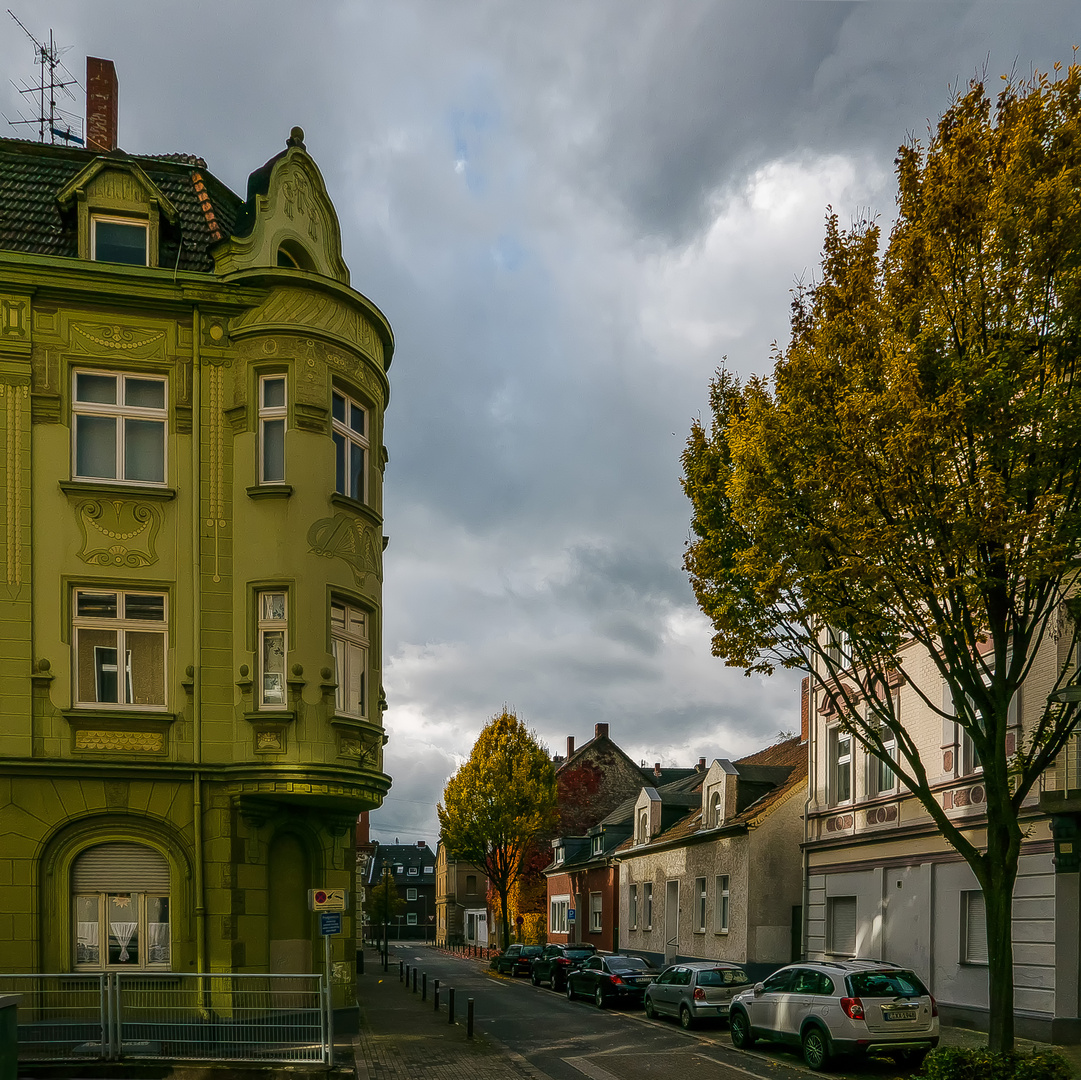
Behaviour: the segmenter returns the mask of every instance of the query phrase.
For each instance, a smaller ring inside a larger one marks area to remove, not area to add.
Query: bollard
[[[448,1024],[454,1024],[454,1018],[455,988],[452,987],[448,989]]]
[[[412,992],[415,994],[417,991],[417,969],[414,964],[412,971]]]
[[[438,1013],[439,1007],[439,1003],[440,989],[439,980],[437,979],[434,983],[434,1011]]]
[[[404,961],[399,960],[399,981],[402,981],[403,977],[404,967]]]
[[[404,967],[404,980],[407,991],[409,987],[410,967],[407,962]]]
[[[467,999],[467,1038],[473,1038],[474,1020],[474,999],[471,997]]]
[[[427,974],[425,971],[422,975],[422,1001],[427,1001]]]
[[[357,951],[357,957],[358,967],[357,971],[358,975],[364,975],[364,954],[363,949]]]

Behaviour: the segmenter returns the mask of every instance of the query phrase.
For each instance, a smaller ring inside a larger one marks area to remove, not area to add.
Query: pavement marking
[[[616,1075],[592,1063],[585,1057],[574,1057],[562,1059],[568,1064],[593,1080],[620,1080]]]

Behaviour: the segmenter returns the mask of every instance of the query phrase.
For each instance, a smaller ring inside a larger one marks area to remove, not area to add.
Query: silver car
[[[728,1017],[731,999],[750,982],[742,967],[736,964],[714,961],[680,963],[669,967],[646,989],[644,1003],[647,1017],[666,1015],[677,1016],[683,1029],[689,1029],[702,1019],[719,1019]]]
[[[733,1045],[745,1049],[761,1038],[802,1046],[805,1063],[813,1070],[824,1069],[835,1055],[888,1052],[904,1065],[915,1066],[939,1040],[939,1016],[935,1000],[915,973],[885,961],[858,960],[810,961],[783,967],[752,989],[741,992],[731,1004],[729,1023]]]

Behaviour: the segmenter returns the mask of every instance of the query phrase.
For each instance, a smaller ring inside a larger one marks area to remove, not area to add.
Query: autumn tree
[[[519,876],[532,841],[552,828],[556,819],[556,791],[554,769],[547,750],[514,714],[505,710],[490,721],[481,732],[468,759],[449,780],[437,810],[443,841],[455,857],[483,868],[499,898],[504,949],[509,945],[509,891]]]
[[[385,956],[388,946],[388,925],[405,911],[407,904],[401,897],[389,868],[385,866],[383,875],[376,884],[368,890],[364,906],[370,923],[376,927],[383,925],[383,951]]]
[[[1077,581],[1081,515],[1081,209],[1081,69],[1005,84],[994,106],[979,81],[954,99],[926,143],[902,146],[897,159],[898,215],[883,252],[874,220],[843,228],[829,215],[819,280],[795,291],[788,348],[776,356],[773,377],[741,382],[722,370],[711,385],[711,424],[694,423],[683,457],[684,487],[693,505],[693,534],[684,558],[700,605],[714,625],[713,652],[749,672],[771,672],[777,665],[806,670],[857,742],[890,766],[973,870],[985,897],[989,962],[990,1046],[1007,1050],[1013,1043],[1012,899],[1023,835],[1019,817],[1038,780],[1065,744],[1077,721],[1077,674],[1068,659],[1057,667],[1054,700],[1026,703],[1024,738],[1015,744],[1009,713],[1037,655],[1075,656],[1078,621],[1068,615]],[[958,723],[979,755],[986,798],[986,835],[961,830],[941,804],[888,688],[906,681],[930,711]],[[929,658],[948,693],[935,694],[905,667]],[[1052,640],[1064,633],[1071,647],[1055,649]]]

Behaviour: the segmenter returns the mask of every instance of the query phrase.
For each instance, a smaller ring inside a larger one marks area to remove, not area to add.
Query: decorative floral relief
[[[161,510],[151,505],[117,500],[87,500],[80,503],[75,511],[83,537],[83,543],[78,557],[90,564],[138,568],[150,565],[157,561],[155,542],[161,523]]]
[[[85,751],[155,752],[161,752],[164,748],[164,735],[159,732],[138,732],[79,730],[74,735],[74,749]]]
[[[308,530],[307,539],[310,551],[317,555],[330,558],[340,558],[351,567],[357,586],[363,586],[369,574],[381,582],[381,545],[376,542],[375,531],[349,515],[342,513],[329,518],[318,519]]]

